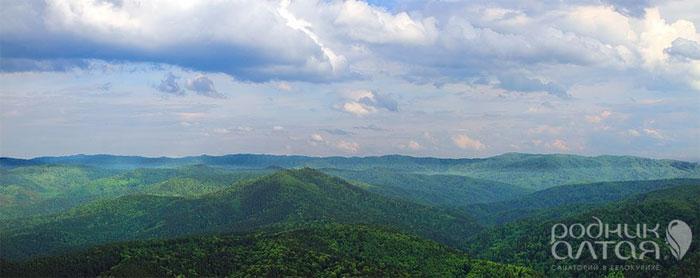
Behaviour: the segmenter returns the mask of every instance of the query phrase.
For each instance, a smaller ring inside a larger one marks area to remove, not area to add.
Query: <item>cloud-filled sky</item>
[[[254,153],[357,156],[391,154],[448,157],[481,157],[510,152],[632,155],[700,161],[700,8],[694,0],[660,1],[579,0],[575,1],[338,1],[283,1],[61,0],[31,1],[9,0],[0,4],[0,155],[18,157],[88,153],[179,156],[203,154]]]

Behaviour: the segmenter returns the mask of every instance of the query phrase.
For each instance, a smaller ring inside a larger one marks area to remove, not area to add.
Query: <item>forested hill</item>
[[[140,194],[123,196],[116,199],[92,202],[58,214],[53,215],[7,221],[0,227],[0,244],[3,258],[14,259],[65,251],[109,242],[156,238],[165,238],[204,233],[237,232],[248,231],[273,225],[300,224],[322,221],[352,224],[372,224],[393,227],[402,231],[458,247],[466,244],[465,238],[481,230],[474,219],[458,212],[435,208],[398,199],[394,199],[364,190],[345,181],[308,168],[294,170],[285,170],[253,180],[242,181],[216,192],[197,197],[161,196]]]
[[[527,268],[471,259],[465,254],[435,242],[385,229],[360,225],[347,225],[327,224],[276,232],[258,232],[246,235],[201,236],[170,240],[157,240],[107,245],[68,255],[36,259],[21,263],[0,262],[0,277],[112,277],[173,277],[177,276],[198,277],[242,277],[246,276],[265,277],[295,276],[299,277],[354,276],[389,277],[536,277],[541,275]]]
[[[480,221],[483,225],[501,224],[517,220],[538,214],[557,215],[563,215],[572,211],[568,208],[589,208],[604,205],[608,203],[625,199],[648,192],[685,185],[692,186],[700,186],[700,179],[667,179],[663,180],[633,181],[606,182],[558,186],[532,193],[512,200],[482,204],[474,204],[466,207],[465,211]]]
[[[75,165],[122,169],[174,167],[200,164],[233,168],[261,168],[274,167],[295,168],[299,167],[328,168],[351,170],[364,170],[374,168],[384,168],[396,171],[429,174],[453,174],[496,181],[532,189],[542,189],[557,185],[609,181],[659,179],[668,178],[700,178],[700,164],[673,160],[662,160],[625,156],[603,156],[589,157],[573,155],[509,153],[493,157],[474,159],[447,159],[393,155],[372,157],[320,157],[241,154],[218,156],[196,156],[179,158],[100,155],[80,155],[56,157],[41,157],[27,160],[10,158],[0,158],[0,167],[9,168],[21,166],[50,164]]]
[[[620,201],[585,210],[574,209],[567,212],[561,211],[562,217],[535,216],[486,230],[470,240],[472,245],[470,249],[473,253],[482,258],[503,262],[527,265],[550,275],[569,276],[577,273],[565,272],[559,273],[550,267],[553,265],[594,264],[624,265],[629,264],[662,264],[662,271],[655,273],[629,272],[626,276],[696,277],[700,267],[700,246],[694,241],[681,263],[671,256],[663,241],[664,231],[671,220],[679,219],[685,222],[691,227],[693,235],[700,234],[700,184],[685,184],[641,194]],[[660,260],[621,260],[614,258],[593,260],[587,252],[579,259],[555,260],[550,253],[550,239],[552,226],[559,222],[568,225],[576,223],[587,225],[594,222],[595,216],[605,223],[611,224],[626,223],[630,225],[647,224],[652,227],[656,224],[660,225],[659,232],[663,238],[656,239],[662,247],[661,251],[663,255]],[[602,270],[578,273],[581,277],[602,277],[607,273]],[[567,207],[557,207],[553,210],[567,210]]]

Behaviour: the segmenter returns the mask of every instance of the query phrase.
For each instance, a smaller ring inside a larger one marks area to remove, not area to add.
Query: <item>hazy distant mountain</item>
[[[700,185],[700,179],[670,179],[666,180],[632,181],[609,182],[556,186],[514,199],[506,201],[469,205],[464,209],[481,223],[486,225],[501,224],[538,214],[557,215],[568,213],[572,209],[563,209],[562,205],[571,208],[588,208],[603,205],[609,202],[617,201],[648,192],[668,188],[684,185]]]
[[[150,168],[162,168],[201,164],[232,168],[260,168],[274,167],[295,168],[299,167],[330,168],[349,170],[365,170],[375,168],[383,168],[413,173],[461,175],[515,185],[530,189],[541,189],[564,184],[611,181],[661,179],[672,178],[700,178],[700,165],[696,163],[668,160],[662,160],[625,156],[601,156],[593,157],[553,154],[549,155],[511,153],[492,157],[477,159],[457,159],[423,158],[394,155],[371,157],[318,157],[242,154],[218,156],[197,156],[178,158],[148,158],[135,156],[81,155],[57,157],[41,157],[28,160],[5,158],[0,159],[0,167],[15,167],[19,165],[53,164],[70,165],[78,165],[119,169]]]

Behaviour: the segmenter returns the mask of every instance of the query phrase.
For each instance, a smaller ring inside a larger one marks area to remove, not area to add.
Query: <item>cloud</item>
[[[641,135],[640,132],[634,129],[629,129],[626,131],[626,135],[630,137],[639,137]]]
[[[363,126],[358,126],[352,127],[355,129],[364,130],[368,130],[377,132],[384,131],[389,131],[389,129],[383,128],[373,124],[369,125]]]
[[[586,121],[587,121],[590,123],[596,124],[601,122],[608,118],[612,115],[612,112],[608,111],[609,110],[605,110],[597,114],[593,115],[589,115],[585,117]]]
[[[236,129],[237,132],[242,134],[249,133],[255,130],[254,129],[254,128],[247,126],[240,126],[236,127]]]
[[[165,75],[164,78],[156,88],[159,91],[163,93],[170,94],[178,96],[185,96],[185,90],[181,88],[177,81],[180,77],[174,75],[174,74],[170,72]]]
[[[622,14],[631,16],[640,17],[645,14],[645,9],[651,6],[653,0],[604,0],[603,2],[610,4],[615,8],[615,10]]]
[[[232,132],[228,129],[224,128],[216,128],[212,130],[214,133],[219,134],[228,134]]]
[[[218,98],[222,98],[225,96],[218,92],[214,87],[214,83],[210,79],[203,75],[199,75],[187,80],[185,87],[190,90],[200,95],[210,97]]]
[[[321,129],[321,131],[323,131],[329,134],[343,136],[352,135],[352,133],[344,130],[342,129],[334,128],[336,129]]]
[[[409,140],[406,144],[402,144],[398,147],[402,148],[406,148],[412,150],[418,150],[422,148],[421,144],[413,140]]]
[[[398,102],[391,96],[382,94],[368,90],[356,90],[348,93],[346,102],[340,105],[339,108],[344,111],[356,115],[361,116],[377,112],[382,109],[391,112],[398,112]]]
[[[532,134],[549,134],[553,135],[560,134],[564,128],[560,127],[553,126],[547,125],[539,125],[539,126],[531,128],[528,129],[528,132]]]
[[[659,140],[664,140],[666,137],[662,134],[660,130],[651,128],[646,128],[642,130],[646,135],[652,138]]]
[[[292,29],[301,31],[319,47],[324,55],[328,60],[332,68],[333,72],[338,72],[345,66],[346,60],[344,56],[338,55],[331,49],[323,44],[318,35],[311,30],[312,25],[308,22],[298,18],[291,13],[288,9],[291,2],[290,0],[282,0],[277,11],[280,16],[286,21],[286,25]]]
[[[421,21],[414,20],[405,12],[400,12],[395,15],[390,14],[384,10],[373,7],[366,3],[361,1],[350,0],[342,2],[339,13],[335,18],[334,23],[338,26],[345,29],[350,38],[361,41],[378,44],[396,43],[415,44],[424,45],[432,43],[437,37],[436,19],[429,17]]]
[[[156,0],[145,3],[133,0],[113,1],[88,0],[82,1],[48,0],[44,1],[20,1],[3,3],[4,13],[0,20],[0,43],[3,49],[3,59],[51,60],[70,60],[98,59],[108,61],[152,62],[176,65],[202,72],[223,72],[244,80],[264,81],[273,79],[318,81],[330,78],[331,65],[325,57],[328,53],[323,49],[308,35],[284,17],[291,14],[277,11],[281,7],[270,1],[184,2]],[[320,9],[327,5],[318,3]],[[16,66],[11,70],[22,70]],[[43,68],[65,68],[52,66]]]
[[[478,140],[472,138],[464,134],[459,134],[461,135],[454,136],[452,139],[453,143],[458,147],[462,149],[482,150],[486,148],[486,146]]]
[[[3,57],[0,60],[0,72],[62,72],[80,69],[88,69],[90,66],[90,61],[82,59],[48,59],[50,60],[42,59],[15,58],[9,57]],[[2,45],[0,38],[0,46]]]
[[[341,140],[337,142],[336,142],[335,146],[339,149],[346,152],[351,153],[355,153],[359,151],[360,147],[358,143],[350,141]]]
[[[283,131],[284,129],[284,127],[280,126],[273,126],[272,129],[274,131]]]
[[[567,151],[570,149],[568,145],[565,140],[559,139],[555,139],[554,141],[549,144],[548,143],[548,147],[559,151]]]
[[[511,74],[509,75],[503,75],[499,77],[500,84],[499,82],[500,87],[507,90],[523,92],[546,92],[552,95],[560,97],[565,98],[569,97],[567,93],[565,88],[552,82],[543,81],[538,79],[533,78],[529,78],[516,74]]]
[[[700,60],[700,43],[686,39],[682,38],[677,38],[672,42],[672,46],[668,48],[664,49],[664,52],[669,55],[676,57],[679,57],[685,59]]]
[[[652,1],[599,1],[589,0],[569,2],[546,1],[537,5],[525,5],[510,1],[497,1],[488,5],[481,1],[434,1],[430,5],[406,4],[389,9],[359,1],[193,1],[187,2],[160,0],[147,1],[49,0],[45,1],[5,1],[0,19],[0,44],[3,50],[2,71],[62,71],[84,66],[94,60],[125,62],[169,64],[204,73],[224,73],[245,81],[283,81],[335,82],[384,76],[399,77],[411,82],[434,83],[452,81],[471,81],[486,77],[497,79],[502,89],[521,92],[545,92],[565,98],[573,85],[598,82],[601,74],[611,79],[635,79],[650,83],[682,83],[700,91],[698,64],[687,60],[697,56],[695,43],[700,41],[695,25],[691,21],[662,15],[658,6],[664,3]],[[394,104],[377,99],[378,105],[393,111]]]
[[[310,136],[311,141],[316,142],[325,142],[325,140],[322,135],[315,133]]]
[[[343,111],[359,116],[361,116],[369,114],[375,112],[376,110],[375,108],[366,106],[360,103],[353,101],[343,103],[341,107]]]

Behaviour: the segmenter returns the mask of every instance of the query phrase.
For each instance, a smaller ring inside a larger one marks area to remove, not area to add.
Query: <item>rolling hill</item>
[[[694,243],[681,263],[671,256],[663,240],[664,233],[666,226],[671,220],[678,219],[685,221],[692,228],[693,234],[698,234],[700,226],[700,184],[686,184],[641,194],[627,199],[587,210],[576,210],[563,213],[563,217],[548,217],[536,216],[488,229],[470,239],[471,245],[469,249],[476,257],[502,262],[528,266],[544,272],[549,276],[570,276],[574,274],[594,277],[608,274],[602,270],[577,273],[562,272],[552,269],[551,265],[569,265],[578,264],[583,265],[599,263],[623,265],[644,264],[661,264],[662,270],[655,273],[625,273],[629,276],[643,276],[668,277],[669,273],[697,273],[700,262],[700,248]],[[579,223],[586,225],[594,221],[593,217],[599,218],[602,222],[611,224],[624,223],[631,225],[645,223],[652,227],[658,223],[662,256],[660,260],[647,259],[643,260],[620,260],[612,256],[607,260],[595,260],[585,251],[579,260],[555,260],[550,253],[550,239],[552,226],[557,223],[568,225]],[[694,275],[680,275],[686,277],[691,277]],[[561,210],[568,208],[551,208]]]
[[[67,251],[110,242],[154,238],[169,238],[194,234],[251,231],[255,229],[277,225],[328,222],[383,225],[457,247],[466,245],[465,239],[482,228],[473,219],[458,212],[435,208],[398,199],[388,198],[365,190],[338,178],[332,177],[315,170],[306,168],[297,170],[284,170],[258,179],[240,182],[220,191],[198,197],[184,197],[145,195],[129,195],[110,200],[97,201],[54,215],[6,221],[0,229],[0,245],[3,249],[2,256],[6,259],[14,259]]]
[[[266,169],[257,170],[225,169],[202,165],[184,166],[176,168],[142,168],[131,170],[120,170],[83,166],[59,165],[38,165],[0,170],[0,218],[7,219],[56,213],[81,204],[100,199],[109,199],[130,194],[146,193],[156,195],[192,197],[214,192],[226,187],[237,181],[258,177],[273,172]]]
[[[435,206],[456,207],[469,204],[486,203],[510,200],[525,195],[531,191],[519,187],[503,183],[457,175],[439,175],[413,174],[386,169],[375,168],[361,171],[353,170],[323,169],[325,173],[347,179],[361,182],[366,185],[367,190],[389,197],[406,199],[411,201]]]
[[[457,159],[427,158],[392,155],[373,157],[318,157],[241,154],[218,156],[195,156],[178,158],[99,155],[81,155],[57,157],[42,157],[26,160],[10,158],[0,158],[0,168],[10,168],[25,165],[45,165],[49,164],[76,165],[117,169],[158,168],[174,168],[182,166],[199,164],[222,167],[243,169],[275,167],[294,168],[302,167],[323,168],[331,168],[347,170],[366,170],[374,168],[382,168],[410,173],[459,175],[505,183],[533,190],[539,190],[559,185],[613,181],[623,181],[680,178],[700,178],[700,164],[673,160],[662,160],[625,156],[601,156],[591,157],[557,154],[531,154],[510,153],[493,157],[474,159]]]
[[[158,240],[113,244],[92,248],[86,251],[60,256],[36,259],[16,264],[7,262],[0,262],[0,277],[94,277],[98,276],[151,277],[199,276],[210,277],[236,277],[253,276],[257,277],[284,276],[310,277],[343,276],[406,277],[482,277],[486,276],[509,277],[535,277],[540,275],[528,268],[471,259],[465,254],[435,242],[389,230],[361,225],[348,225],[326,224],[275,232],[266,231],[243,235],[200,236],[169,240]]]
[[[636,195],[662,189],[685,185],[700,185],[700,179],[671,179],[667,180],[634,181],[606,182],[587,184],[567,185],[554,187],[526,195],[512,200],[485,204],[476,204],[467,206],[464,210],[477,219],[481,224],[486,225],[502,224],[535,215],[561,216],[568,212],[605,205],[607,203],[626,199]]]

